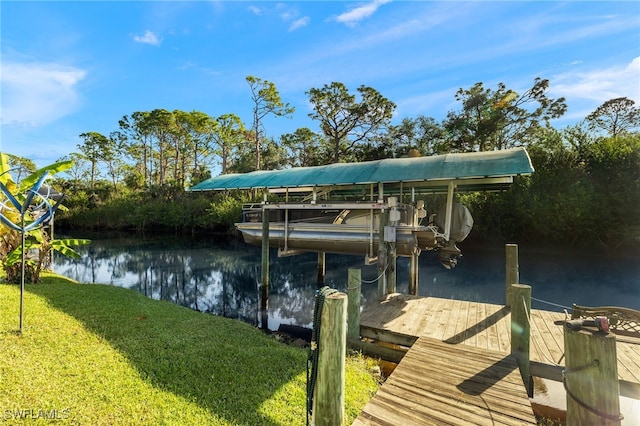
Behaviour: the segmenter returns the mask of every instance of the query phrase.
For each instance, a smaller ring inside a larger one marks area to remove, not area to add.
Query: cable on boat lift
[[[367,280],[361,279],[361,282],[365,284],[371,284],[376,283],[379,279],[383,277],[387,270],[389,265],[389,262],[387,262],[384,269],[379,276],[372,280]]]

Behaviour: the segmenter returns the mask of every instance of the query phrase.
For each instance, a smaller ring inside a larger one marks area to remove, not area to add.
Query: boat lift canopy
[[[529,156],[526,150],[521,147],[505,150],[484,152],[458,153],[422,157],[387,159],[355,163],[339,163],[321,166],[292,168],[280,170],[258,171],[242,174],[227,174],[208,179],[190,188],[189,191],[218,191],[242,189],[264,189],[270,192],[308,192],[322,189],[333,192],[352,192],[363,186],[384,185],[384,193],[389,194],[409,189],[417,193],[446,193],[453,183],[457,191],[493,191],[506,189],[513,181],[514,176],[532,174],[534,170]]]
[[[262,245],[262,279],[261,294],[268,296],[269,245],[279,248],[279,256],[311,251],[318,251],[318,276],[324,278],[324,253],[328,251],[355,254],[365,254],[365,264],[377,263],[380,274],[378,296],[396,291],[395,264],[399,249],[406,249],[403,255],[411,257],[409,285],[410,293],[417,294],[418,274],[417,259],[421,250],[439,248],[439,260],[446,268],[454,267],[461,252],[450,237],[453,227],[454,191],[494,191],[507,189],[517,175],[531,175],[534,170],[527,152],[523,147],[509,150],[391,159],[354,163],[340,163],[321,166],[221,175],[202,182],[192,187],[189,191],[263,190],[264,201],[254,209],[260,209],[261,223],[250,221],[236,225],[245,237],[245,241]],[[447,193],[442,231],[432,225],[422,225],[421,220],[425,218],[424,200],[415,199],[417,194]],[[289,223],[290,211],[319,210],[323,212],[334,210],[331,222],[304,221],[296,219],[294,224]],[[285,195],[285,203],[268,201],[266,191]],[[269,213],[272,209],[285,213],[272,224]],[[354,213],[354,222],[342,223],[354,211],[368,211],[368,216]],[[302,202],[291,203],[289,195],[302,198]],[[411,204],[404,203],[403,196],[410,193]],[[318,195],[322,197],[323,202],[317,202]],[[401,209],[406,213],[403,221]],[[267,303],[261,307],[266,312]],[[398,209],[398,197],[402,208]]]

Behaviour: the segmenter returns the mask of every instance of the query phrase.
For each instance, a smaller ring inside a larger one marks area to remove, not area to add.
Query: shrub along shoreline
[[[0,416],[7,421],[25,419],[45,423],[53,418],[74,424],[111,425],[143,424],[280,425],[305,425],[306,350],[284,345],[250,325],[239,321],[201,313],[163,301],[152,300],[132,290],[105,285],[79,284],[60,276],[45,274],[42,284],[26,285],[24,327],[24,335],[18,336],[19,306],[19,286],[0,284],[0,343],[3,352],[0,358]],[[377,390],[378,384],[371,370],[375,362],[356,354],[347,356],[346,396],[346,420],[351,422]]]

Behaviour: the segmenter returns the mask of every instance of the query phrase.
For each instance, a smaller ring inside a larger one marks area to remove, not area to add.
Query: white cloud
[[[248,10],[252,13],[256,15],[262,15],[262,11],[259,7],[252,5],[250,6],[248,6]]]
[[[77,84],[86,76],[86,72],[80,69],[55,63],[18,63],[3,61],[1,65],[2,114],[1,115],[2,125],[11,125],[37,127],[57,120],[75,111],[79,106],[81,98],[78,92]]]
[[[352,9],[335,17],[335,21],[351,26],[364,19],[369,17],[375,13],[380,6],[391,1],[392,0],[373,0],[372,2],[366,3]]]
[[[146,44],[154,45],[158,45],[161,43],[162,39],[155,34],[149,30],[146,30],[143,36],[134,35],[133,38],[135,42]]]
[[[291,23],[289,27],[289,31],[294,31],[302,27],[306,26],[310,22],[310,18],[306,15],[305,17],[298,19]]]
[[[619,97],[626,97],[640,104],[640,57],[636,57],[628,64],[593,70],[559,74],[551,77],[550,95],[554,97],[565,97],[568,105],[567,113],[556,124],[570,124],[583,119],[600,105],[608,100]]]
[[[288,10],[280,14],[280,18],[281,17],[283,21],[288,21],[295,18],[295,12],[292,10]]]
[[[551,80],[553,84],[550,90],[555,96],[565,96],[568,100],[577,99],[583,99],[597,101],[601,103],[610,99],[618,97],[626,97],[640,103],[640,57],[636,57],[630,63],[626,65],[573,73],[566,73],[555,76]]]

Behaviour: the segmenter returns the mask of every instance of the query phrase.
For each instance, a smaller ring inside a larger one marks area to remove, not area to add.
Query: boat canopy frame
[[[410,191],[410,203],[416,203],[418,195],[446,194],[446,213],[443,236],[448,242],[451,230],[454,192],[485,191],[499,191],[508,189],[516,176],[531,175],[534,171],[530,158],[525,148],[519,147],[506,150],[483,152],[459,153],[431,156],[380,160],[356,163],[342,163],[318,166],[222,175],[204,181],[192,187],[190,191],[264,190],[261,208],[266,210],[313,209],[324,209],[338,206],[339,198],[351,200],[348,204],[339,203],[342,208],[370,210],[372,215],[374,210],[383,210],[391,208],[385,197],[395,197],[401,203],[405,202],[404,197]],[[267,193],[284,196],[284,202],[268,201]],[[296,202],[292,202],[291,197],[302,197]],[[285,238],[288,224],[285,218]]]
[[[364,192],[376,185],[384,185],[384,195],[402,195],[404,191],[410,189],[413,194],[427,194],[448,193],[452,181],[458,192],[479,191],[498,191],[507,189],[513,182],[515,176],[531,175],[534,171],[530,158],[525,148],[519,147],[506,150],[482,152],[456,153],[423,157],[388,159],[355,163],[339,163],[321,166],[289,168],[280,170],[258,171],[242,174],[226,174],[211,178],[191,187],[188,191],[218,191],[260,189],[276,194],[312,193],[316,194],[320,191],[338,196],[369,195]]]

